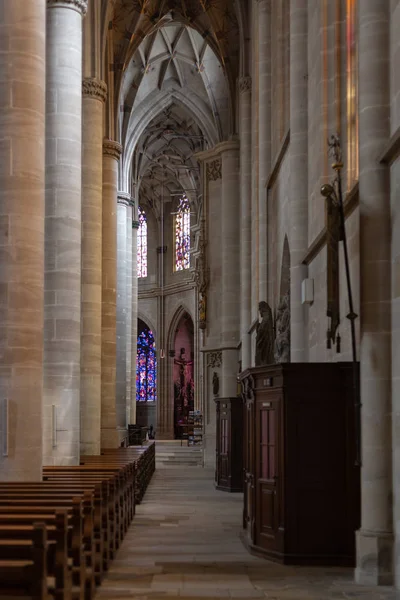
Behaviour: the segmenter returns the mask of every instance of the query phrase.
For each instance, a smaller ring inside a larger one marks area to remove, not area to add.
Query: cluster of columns
[[[0,215],[2,226],[0,273],[2,288],[0,302],[4,315],[0,329],[2,364],[0,371],[1,406],[0,475],[2,480],[41,479],[42,464],[77,464],[81,453],[99,454],[101,446],[117,446],[129,420],[133,361],[132,352],[124,352],[126,390],[124,407],[116,405],[117,311],[117,234],[118,165],[122,149],[118,143],[104,138],[104,108],[108,87],[97,77],[82,77],[82,28],[88,0],[12,0],[0,0],[2,51],[0,55]],[[125,348],[132,348],[131,336],[136,331],[129,306],[138,299],[130,291],[135,274],[136,230],[132,229],[133,207],[128,197],[123,224],[127,260],[123,261],[126,287],[123,312]]]

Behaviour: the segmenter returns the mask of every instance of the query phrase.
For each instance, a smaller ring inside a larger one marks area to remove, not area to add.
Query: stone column
[[[137,265],[137,245],[139,222],[135,218],[136,216],[134,208],[134,219],[132,222],[132,339],[131,386],[131,397],[130,420],[131,425],[136,423],[136,369],[137,347],[138,323],[138,288]]]
[[[308,79],[308,0],[290,0],[290,146],[289,150],[290,170],[289,182],[290,222],[289,242],[291,259],[290,282],[291,322],[291,362],[300,362],[308,360],[308,348],[306,324],[306,314],[301,298],[301,290],[302,282],[307,276],[307,267],[301,263],[308,248],[308,89],[307,85]]]
[[[107,89],[105,83],[95,78],[84,78],[83,83],[82,176],[82,266],[81,341],[81,439],[80,446],[81,454],[100,454],[101,405],[101,357],[102,273],[102,204],[103,112]]]
[[[126,309],[127,314],[126,325],[126,408],[126,425],[130,424],[131,396],[131,380],[132,374],[131,370],[132,364],[132,219],[133,203],[131,199],[129,199],[129,205],[127,209],[126,231],[127,239],[127,247],[126,270],[127,274],[126,281],[127,290]]]
[[[0,481],[42,480],[42,384],[43,350],[44,231],[45,103],[45,0],[0,0],[0,202],[1,241],[0,275],[1,285],[0,306],[2,318],[0,328],[0,403],[1,417]],[[8,427],[6,423],[6,412],[8,412]]]
[[[119,438],[117,430],[116,401],[116,298],[117,276],[117,207],[118,163],[122,150],[120,144],[111,140],[104,140],[103,147],[103,208],[102,231],[102,321],[101,363],[101,447],[115,447],[119,445]]]
[[[363,0],[359,14],[359,142],[360,246],[361,309],[360,313],[361,343],[360,347],[362,468],[361,473],[361,528],[357,534],[357,559],[356,580],[361,583],[384,585],[392,583],[393,565],[391,445],[391,238],[389,170],[377,160],[389,138],[390,115],[389,108],[390,93],[389,76],[389,3],[378,0]]]
[[[129,206],[130,199],[130,195],[119,191],[118,196],[117,223],[117,315],[116,330],[117,336],[116,359],[116,410],[117,426],[121,440],[126,434],[126,390],[127,376],[126,361],[127,339],[127,232],[126,228],[127,216],[127,210]]]
[[[268,240],[267,229],[267,189],[266,185],[271,171],[271,0],[258,0],[258,44],[259,94],[259,101],[258,105],[259,115],[259,296],[258,301],[268,301],[268,251],[267,244]]]
[[[240,297],[238,293],[240,286],[240,250],[238,242],[240,234],[239,220],[240,208],[239,153],[239,142],[231,141],[220,144],[219,149],[221,153],[222,169],[221,217],[222,225],[221,237],[222,245],[221,312],[221,333],[222,367],[221,397],[235,397],[237,393],[238,353],[237,347],[240,337]]]
[[[241,349],[242,371],[251,366],[251,339],[249,333],[251,322],[251,77],[246,77],[239,80],[240,98],[240,162],[241,214],[241,232],[240,257],[241,269],[240,288],[241,294],[240,298],[241,308],[240,318],[241,340]]]
[[[400,590],[400,449],[400,193],[400,161],[398,157],[391,166],[391,186],[392,220],[391,240],[392,244],[392,375],[392,443],[393,467],[393,524],[396,542],[394,560],[394,581],[396,589]],[[392,0],[390,21],[391,25],[391,66],[390,70],[391,76],[391,131],[392,139],[395,139],[397,129],[400,125],[400,79],[398,75],[398,68],[400,52],[400,1]]]
[[[81,315],[81,191],[82,105],[82,18],[86,10],[87,0],[47,0],[46,71],[46,211],[45,234],[45,302],[44,357],[44,464],[78,464],[80,451],[80,337]],[[56,424],[52,423],[52,414],[56,420]]]

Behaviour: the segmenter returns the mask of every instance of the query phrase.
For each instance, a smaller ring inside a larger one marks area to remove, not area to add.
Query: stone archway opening
[[[178,323],[175,331],[174,346],[174,360],[173,373],[174,395],[174,439],[181,439],[187,435],[187,425],[190,413],[194,410],[194,326],[191,316],[186,312],[184,312]]]

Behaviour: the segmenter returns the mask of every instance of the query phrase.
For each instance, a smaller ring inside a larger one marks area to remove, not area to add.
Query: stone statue
[[[257,326],[256,343],[255,362],[256,366],[260,366],[269,365],[274,363],[274,354],[273,350],[274,336],[274,331],[272,313],[270,306],[264,301],[259,302],[259,310],[261,318],[261,322]]]
[[[199,307],[199,325],[200,329],[205,329],[206,327],[206,297],[205,293],[200,294]]]
[[[213,392],[214,396],[218,396],[219,390],[219,378],[217,373],[215,371],[213,374],[212,385],[213,383]]]
[[[288,291],[281,299],[278,306],[276,322],[276,336],[274,354],[276,364],[277,363],[283,363],[290,362],[290,297]]]

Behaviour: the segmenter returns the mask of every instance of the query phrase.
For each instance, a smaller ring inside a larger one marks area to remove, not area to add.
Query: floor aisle
[[[247,599],[264,598],[271,600],[330,600],[335,599],[394,600],[395,594],[387,589],[372,590],[353,584],[351,570],[290,567],[284,567],[250,556],[239,539],[242,500],[240,496],[214,491],[212,471],[202,469],[178,467],[157,470],[143,502],[138,508],[134,521],[97,595],[96,600],[130,599],[141,600],[195,600],[225,598]]]

